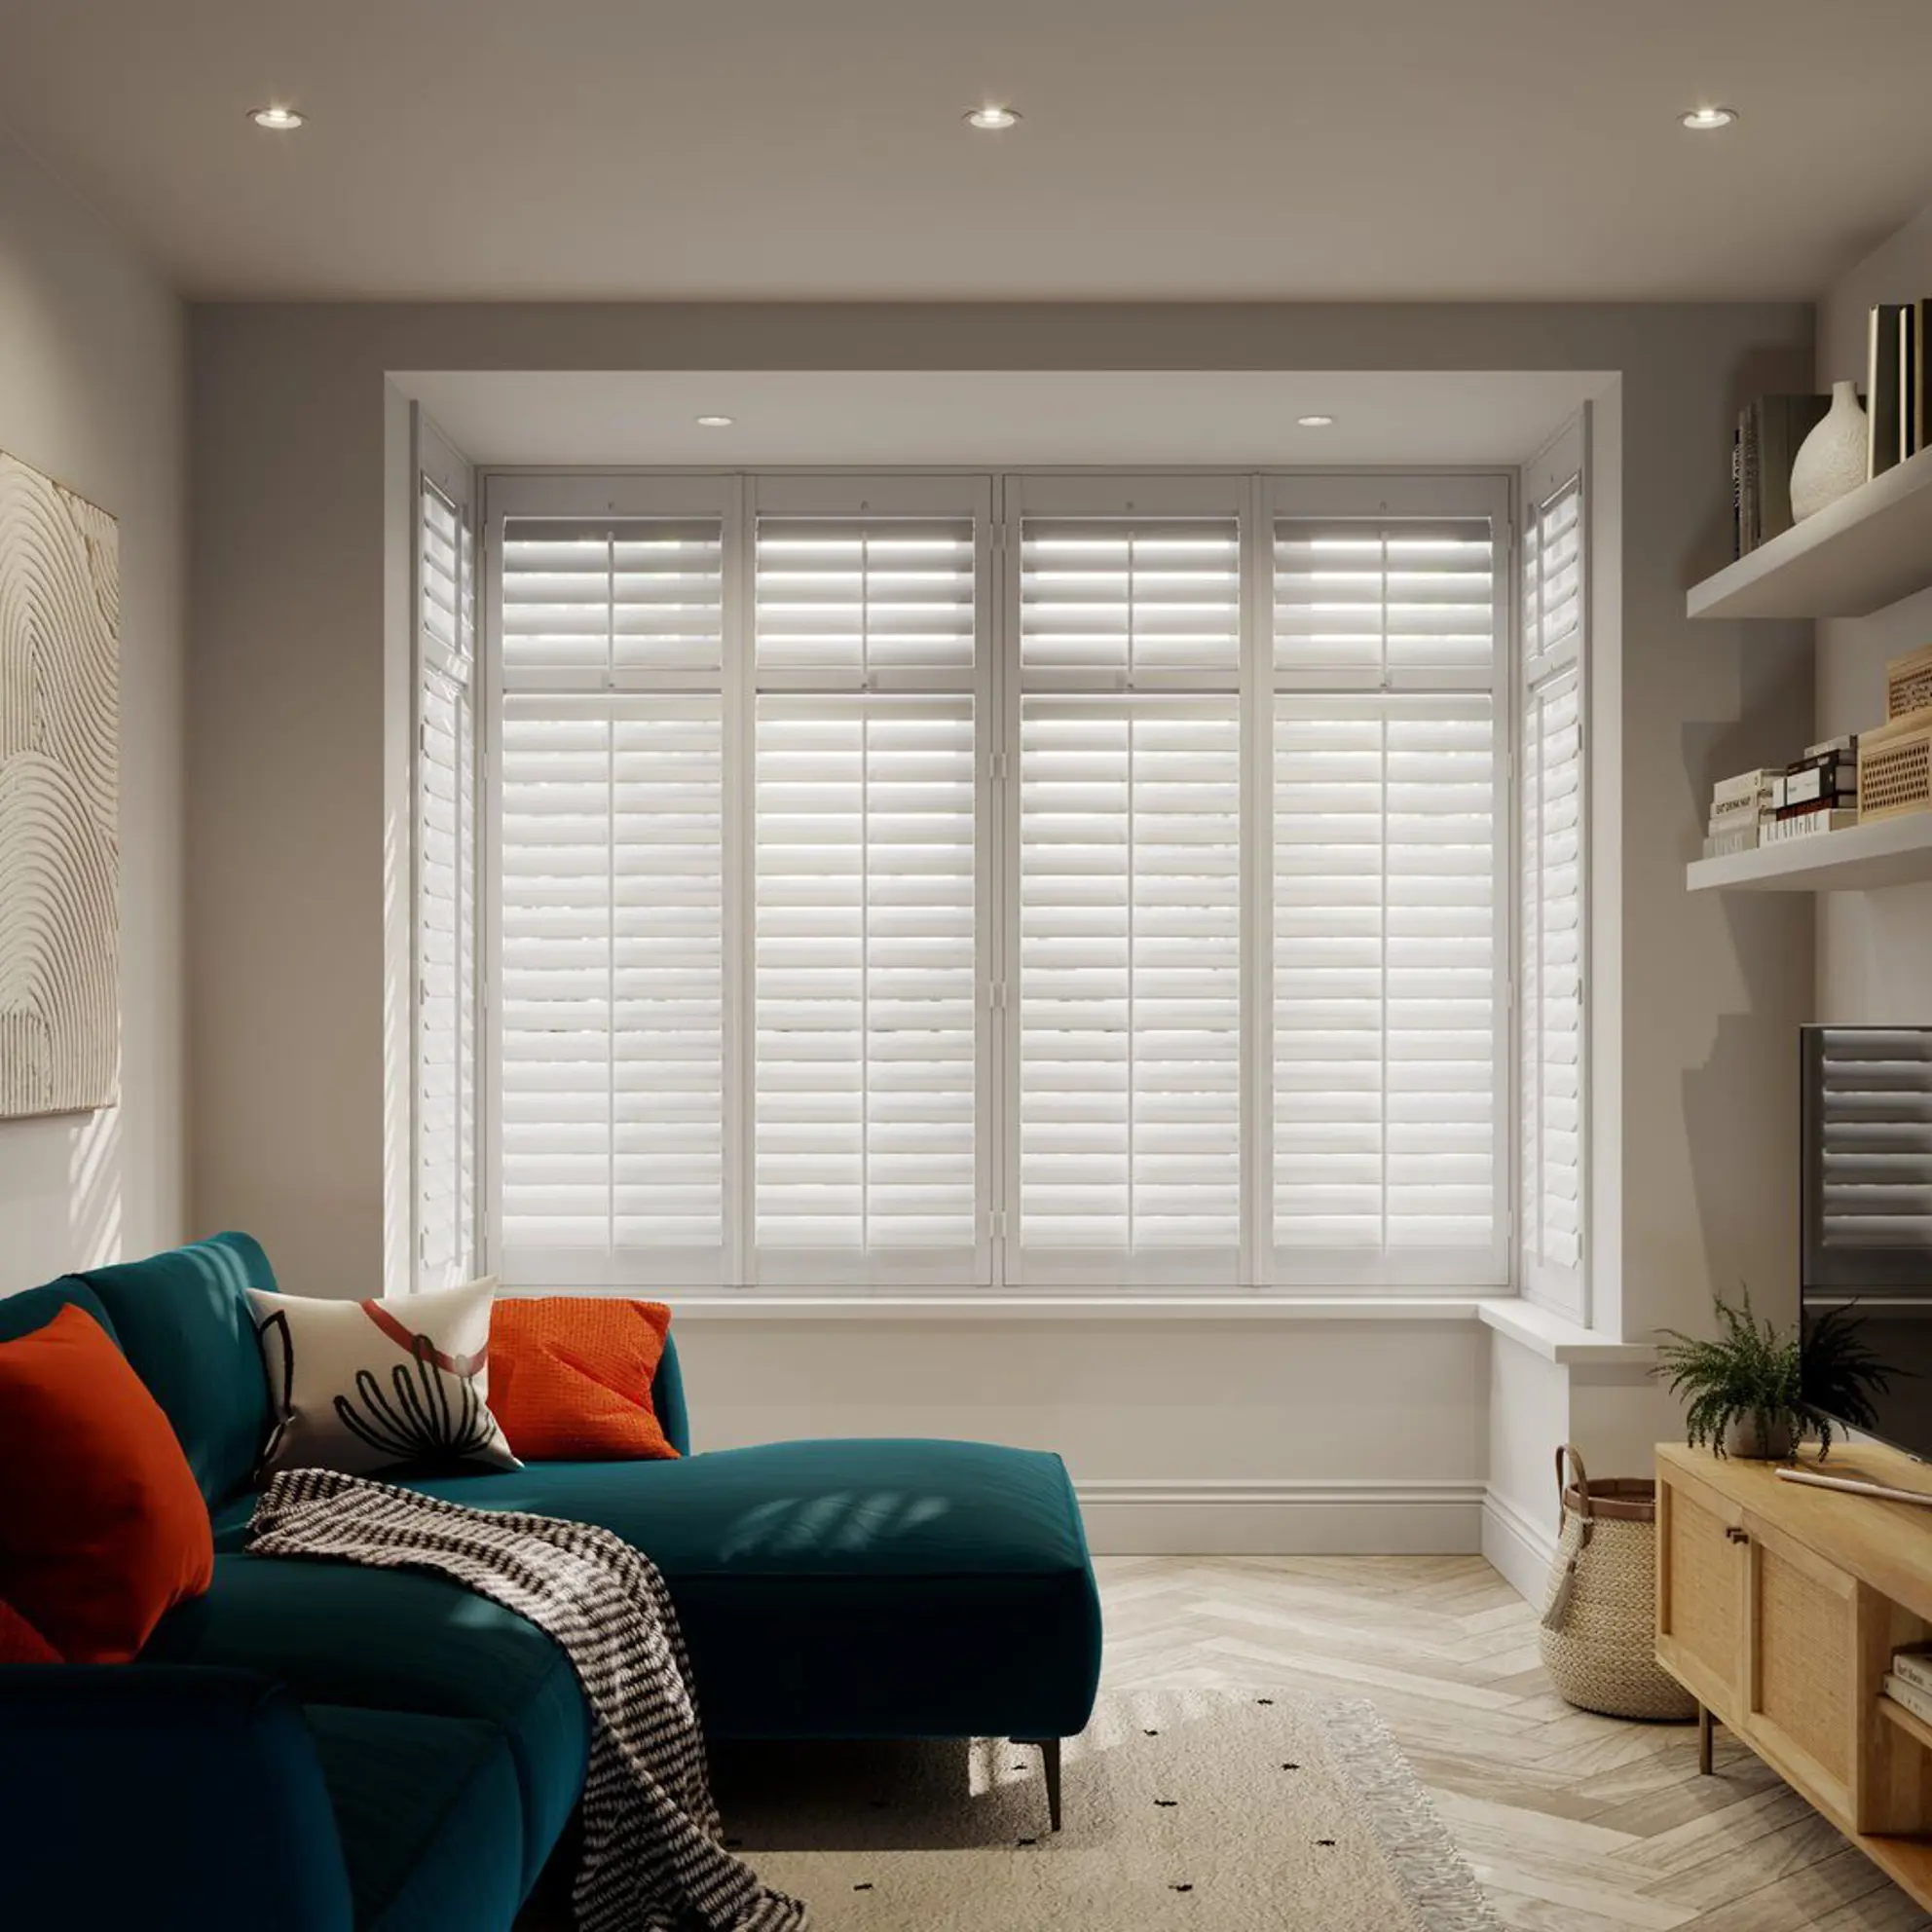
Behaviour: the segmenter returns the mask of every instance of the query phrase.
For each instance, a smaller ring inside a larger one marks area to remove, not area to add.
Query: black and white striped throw
[[[277,1473],[251,1515],[247,1547],[260,1554],[432,1572],[526,1616],[553,1638],[571,1660],[593,1713],[593,1732],[583,1807],[583,1848],[573,1896],[578,1932],[802,1932],[809,1922],[802,1904],[762,1885],[751,1869],[722,1846],[687,1653],[666,1587],[649,1559],[606,1529],[539,1515],[482,1510],[320,1468]]]

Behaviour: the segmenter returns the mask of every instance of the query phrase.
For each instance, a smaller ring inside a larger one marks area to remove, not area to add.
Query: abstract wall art
[[[113,1104],[119,1068],[118,748],[120,601],[117,523],[111,515],[15,458],[0,451],[0,1118],[73,1112]]]

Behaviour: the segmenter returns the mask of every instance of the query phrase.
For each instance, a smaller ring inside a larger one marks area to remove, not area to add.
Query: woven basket
[[[1563,1529],[1545,1601],[1540,1642],[1542,1660],[1561,1696],[1581,1708],[1616,1717],[1683,1721],[1695,1715],[1695,1701],[1655,1660],[1655,1483],[1648,1480],[1590,1481],[1576,1448],[1566,1446],[1555,1453]],[[1574,1467],[1574,1481],[1567,1480],[1567,1466]]]

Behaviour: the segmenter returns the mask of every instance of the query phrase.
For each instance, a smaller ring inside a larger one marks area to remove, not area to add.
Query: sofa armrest
[[[0,1666],[0,1861],[7,1921],[20,1925],[247,1926],[251,1932],[350,1932],[354,1918],[339,1837],[315,1747],[299,1707],[286,1691],[248,1672],[194,1666],[49,1664]]]

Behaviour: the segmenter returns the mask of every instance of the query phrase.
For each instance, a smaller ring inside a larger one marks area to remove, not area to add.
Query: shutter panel
[[[471,1273],[474,1234],[475,779],[473,727],[474,542],[465,517],[427,479],[420,489],[417,799],[416,1280],[424,1289],[460,1283]]]
[[[1426,683],[1452,673],[1487,686],[1493,676],[1496,649],[1491,531],[1487,519],[1317,520],[1285,517],[1277,521],[1274,536],[1274,625],[1276,669],[1280,672],[1327,674],[1356,685]]]
[[[502,586],[504,678],[500,753],[499,1111],[501,1272],[513,1282],[563,1286],[711,1284],[724,1279],[724,717],[720,693],[643,688],[656,678],[718,677],[723,652],[723,527],[717,519],[625,518],[598,523],[511,517],[504,525]]]
[[[1540,500],[1534,491],[1523,521],[1522,639],[1525,683],[1522,696],[1519,816],[1521,831],[1518,1039],[1522,1286],[1580,1319],[1582,1311],[1584,1070],[1583,944],[1582,491],[1579,473]]]
[[[1497,946],[1494,713],[1488,696],[1282,696],[1278,698],[1275,736],[1274,1205],[1278,1277],[1287,1282],[1481,1283],[1501,1268],[1496,1199]]]
[[[717,672],[723,659],[722,528],[717,520],[633,519],[604,522],[512,517],[505,522],[502,617],[503,673],[508,684],[548,673]]]
[[[723,720],[719,699],[633,695],[614,699],[509,697],[504,704],[502,757],[502,1227],[507,1276],[575,1286],[632,1281],[686,1282],[720,1280],[723,1241]]]
[[[977,1251],[975,737],[971,698],[763,697],[758,704],[756,751],[756,1216],[760,1282],[973,1282]]]
[[[1573,669],[1529,695],[1525,708],[1523,773],[1522,1040],[1523,1246],[1528,1277],[1549,1270],[1574,1274],[1581,1261],[1581,731],[1579,676]]]
[[[881,673],[971,673],[975,658],[975,532],[972,518],[941,519],[760,517],[757,540],[757,661],[760,674],[808,670],[845,672],[860,680]]]
[[[1022,1268],[1028,1281],[1222,1282],[1235,1280],[1240,1229],[1240,724],[1235,697],[1108,699],[1028,698],[1022,709],[1021,751],[1021,1076],[1019,1174]]]
[[[1234,675],[1240,659],[1240,532],[1233,518],[1159,521],[1083,520],[1056,517],[1022,520],[1022,671],[1098,671],[1130,677],[1139,673],[1222,671]]]

